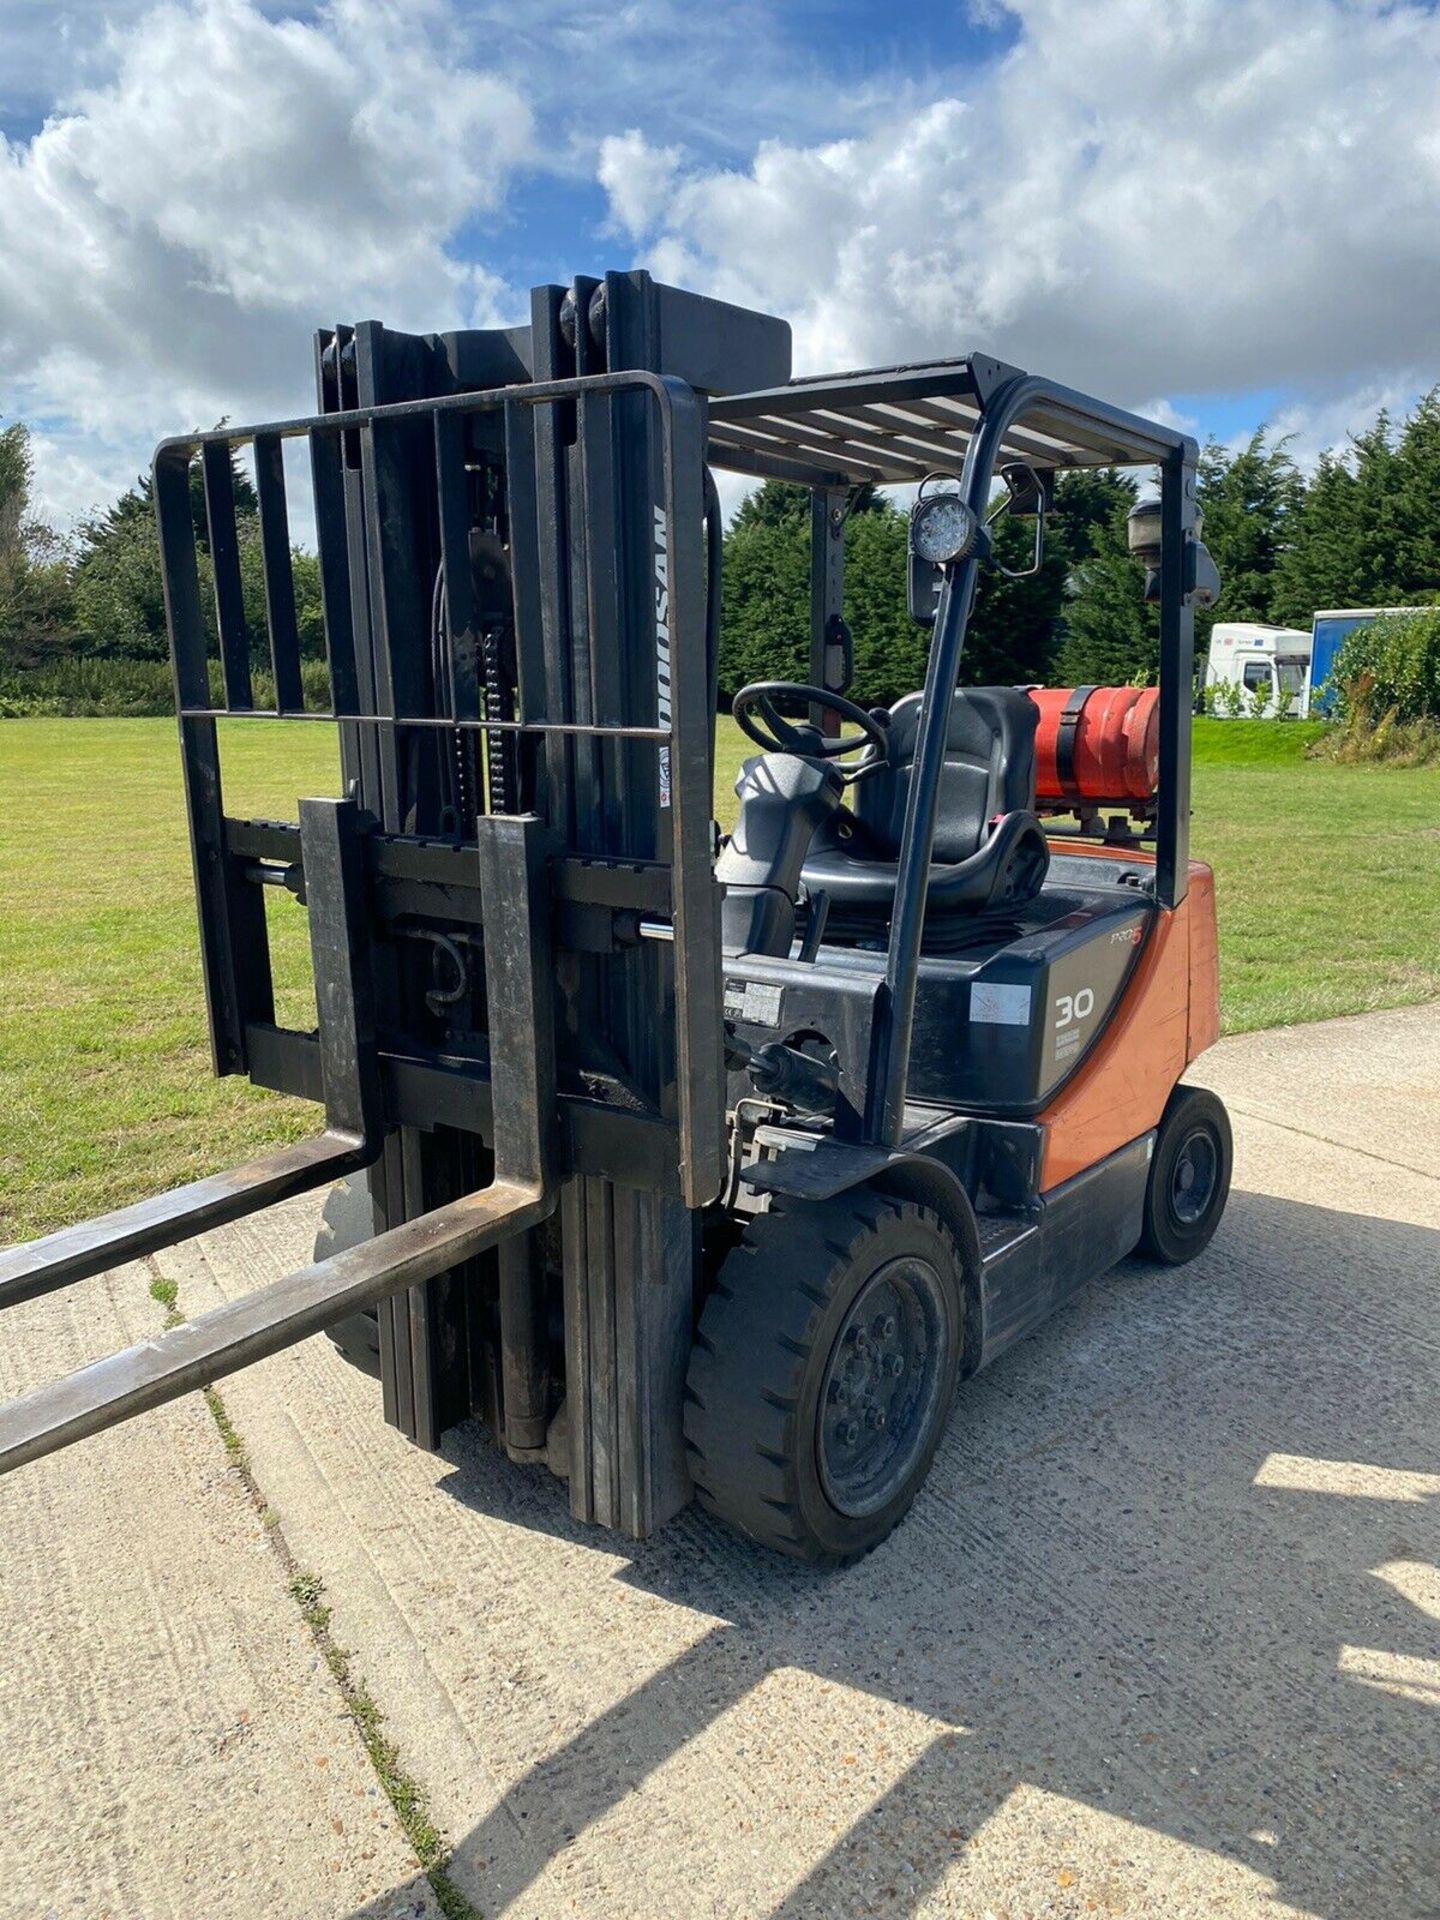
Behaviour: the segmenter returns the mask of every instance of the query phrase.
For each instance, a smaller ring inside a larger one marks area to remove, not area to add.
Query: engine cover
[[[911,1097],[920,1101],[1016,1113],[1038,1110],[1080,1063],[1103,1030],[1135,963],[1155,908],[1141,899],[1119,907],[1081,908],[1038,932],[1022,936],[972,968],[941,960],[921,962],[908,1086]]]
[[[1109,886],[1043,895],[1031,910],[1033,924],[998,935],[971,953],[921,957],[907,1090],[913,1102],[1021,1118],[1039,1110],[1086,1056],[1103,1031],[1128,979],[1158,908],[1131,887]],[[833,1050],[840,1075],[840,1131],[853,1131],[865,1109],[876,1003],[884,978],[884,954],[874,950],[824,946],[814,963],[748,953],[725,958],[725,1016],[751,1045],[774,1040],[807,1045],[821,1039]],[[731,1075],[731,1102],[748,1089],[743,1075]]]

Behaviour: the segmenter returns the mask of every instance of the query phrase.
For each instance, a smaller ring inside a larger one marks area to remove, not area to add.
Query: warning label
[[[725,1017],[748,1025],[775,1028],[780,1025],[783,990],[781,986],[728,979],[725,984],[724,1011]]]

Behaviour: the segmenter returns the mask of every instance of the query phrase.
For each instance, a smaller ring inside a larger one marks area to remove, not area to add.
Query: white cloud
[[[649,144],[640,130],[632,128],[622,135],[604,137],[600,146],[597,170],[600,183],[606,191],[614,221],[628,234],[638,237],[647,233],[666,210],[681,156],[678,147],[656,147]]]
[[[496,66],[516,80],[555,136],[547,158],[561,171],[580,165],[593,176],[600,140],[618,129],[640,126],[651,145],[681,144],[693,152],[741,154],[776,126],[786,126],[797,140],[854,128],[876,85],[893,81],[892,74],[856,76],[852,62],[832,57],[843,50],[844,26],[790,0],[721,0],[721,4],[695,4],[695,0],[630,0],[603,5],[581,0],[456,0],[472,59]]]
[[[0,413],[36,422],[41,491],[55,512],[82,510],[135,470],[161,431],[309,408],[309,333],[327,318],[376,316],[413,329],[517,319],[525,302],[492,270],[503,252],[549,271],[557,236],[507,228],[506,191],[517,168],[597,175],[610,200],[612,252],[638,251],[662,276],[782,313],[796,324],[798,364],[811,370],[983,347],[1140,408],[1179,393],[1204,425],[1206,394],[1279,391],[1301,455],[1359,423],[1372,398],[1403,405],[1436,374],[1433,316],[1440,294],[1440,16],[1410,0],[1093,0],[956,0],[956,18],[1007,26],[979,67],[826,82],[823,47],[802,53],[777,0],[701,10],[664,0],[599,9],[577,0],[160,0],[55,0],[53,48],[34,33],[34,8],[0,0],[0,30],[23,92],[70,87],[34,138],[0,144]],[[599,264],[581,220],[557,268]]]
[[[108,35],[137,18],[154,0],[0,0],[0,36],[6,59],[0,73],[0,112],[6,123],[42,113],[98,59],[103,60]]]
[[[1137,403],[1136,410],[1144,417],[1196,438],[1203,437],[1204,430],[1201,422],[1191,413],[1178,408],[1167,396],[1157,396]]]
[[[1344,455],[1351,437],[1369,428],[1383,409],[1395,420],[1407,413],[1418,395],[1435,384],[1440,370],[1433,360],[1427,370],[1419,368],[1393,376],[1366,379],[1340,393],[1290,402],[1277,409],[1269,424],[1271,440],[1287,439],[1292,456],[1303,469],[1312,471],[1322,451],[1334,450]]]
[[[454,259],[445,244],[460,223],[499,204],[510,171],[530,150],[528,107],[509,83],[451,61],[446,10],[411,0],[330,0],[312,22],[270,18],[248,0],[158,5],[116,42],[113,79],[74,95],[27,144],[0,143],[0,374],[4,411],[63,418],[66,432],[37,440],[40,490],[62,513],[87,506],[83,436],[92,439],[95,499],[122,456],[133,467],[137,446],[167,430],[308,408],[309,335],[319,319],[381,314],[391,325],[429,329],[490,319],[503,292],[493,275]]]
[[[1416,4],[1378,6],[1331,0],[1117,0],[1082,8],[1065,0],[1015,0],[1019,40],[961,91],[861,135],[824,144],[763,142],[745,169],[682,171],[651,223],[647,253],[658,272],[791,317],[802,367],[878,364],[899,357],[985,348],[1132,405],[1151,395],[1278,388],[1302,394],[1375,384],[1434,361],[1440,255],[1440,16]]]

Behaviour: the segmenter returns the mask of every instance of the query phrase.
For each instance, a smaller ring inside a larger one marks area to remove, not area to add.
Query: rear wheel
[[[1144,1206],[1144,1227],[1137,1251],[1144,1256],[1167,1264],[1181,1265],[1197,1256],[1210,1241],[1222,1217],[1229,1192],[1233,1162],[1233,1141],[1229,1118],[1221,1101],[1207,1089],[1178,1086],[1171,1096],[1161,1120],[1150,1169]]]
[[[959,1257],[952,1237],[934,1211],[865,1189],[817,1205],[780,1203],[751,1225],[725,1262],[701,1318],[688,1374],[685,1429],[691,1474],[702,1505],[762,1544],[818,1564],[839,1565],[855,1560],[882,1541],[905,1514],[929,1470],[953,1402],[962,1343],[963,1295]]]
[[[328,1194],[314,1245],[314,1258],[317,1262],[365,1243],[373,1237],[373,1216],[369,1192],[363,1175],[339,1181]],[[325,1333],[346,1360],[376,1379],[380,1377],[378,1316],[376,1308],[365,1308],[326,1328]]]

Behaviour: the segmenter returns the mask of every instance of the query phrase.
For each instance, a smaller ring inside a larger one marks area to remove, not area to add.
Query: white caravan
[[[1304,718],[1309,708],[1309,670],[1313,645],[1311,632],[1260,623],[1220,622],[1212,628],[1204,681],[1207,707],[1219,717],[1272,718]]]

